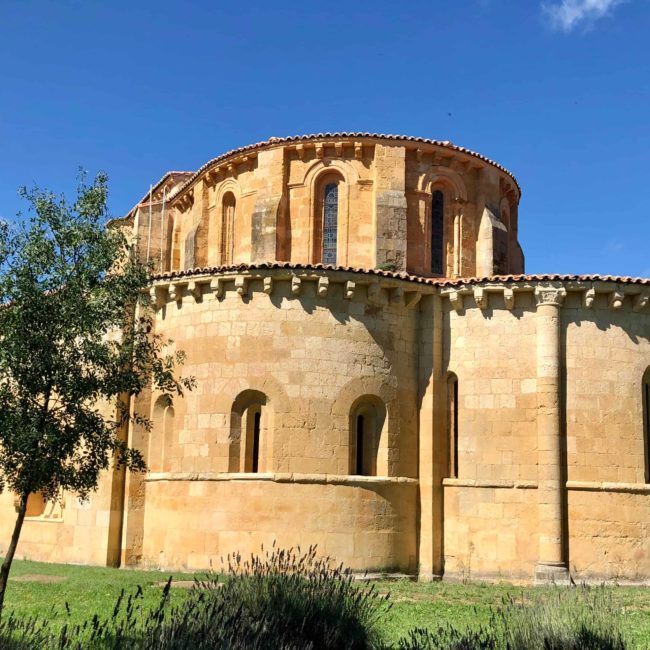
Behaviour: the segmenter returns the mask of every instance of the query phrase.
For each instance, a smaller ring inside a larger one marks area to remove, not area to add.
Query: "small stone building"
[[[150,470],[144,475],[108,472],[88,502],[66,494],[61,505],[45,503],[34,494],[17,556],[51,561],[183,569],[205,568],[230,551],[255,552],[264,544],[318,546],[319,550],[358,570],[397,571],[431,578],[549,580],[610,580],[650,582],[650,280],[599,276],[524,275],[524,257],[518,239],[520,189],[514,177],[497,163],[452,143],[400,136],[342,133],[268,140],[220,155],[195,172],[168,172],[120,223],[136,235],[140,256],[153,261],[157,272],[151,287],[157,330],[188,354],[184,372],[196,376],[197,389],[170,405],[154,392],[139,396],[132,408],[152,415],[153,431],[131,428],[128,442],[143,451]],[[0,542],[7,543],[14,515],[11,497],[0,498]]]

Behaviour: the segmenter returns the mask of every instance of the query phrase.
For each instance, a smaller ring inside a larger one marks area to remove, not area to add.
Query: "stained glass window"
[[[322,257],[323,264],[336,264],[337,258],[337,232],[338,210],[338,183],[331,183],[326,185],[324,189],[323,218]]]
[[[437,190],[432,193],[431,226],[431,273],[443,275],[443,228],[444,206],[444,197],[441,191]]]

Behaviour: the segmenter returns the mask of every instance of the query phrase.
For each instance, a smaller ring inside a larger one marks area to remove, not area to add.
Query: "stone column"
[[[562,365],[560,340],[561,322],[561,307],[567,291],[559,287],[536,287],[535,294],[537,309],[537,391],[538,401],[537,416],[538,474],[539,552],[535,578],[536,583],[567,583],[569,578],[564,549],[564,524],[563,507],[564,497],[561,437],[561,369]]]
[[[418,559],[420,580],[429,581],[441,578],[444,570],[444,498],[442,480],[447,476],[448,460],[448,442],[446,434],[446,412],[443,399],[446,386],[442,365],[443,343],[443,319],[442,298],[438,295],[423,297],[420,310],[419,361],[419,400],[420,404],[419,423],[419,498]]]

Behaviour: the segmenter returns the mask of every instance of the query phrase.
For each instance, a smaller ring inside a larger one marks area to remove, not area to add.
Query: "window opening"
[[[444,196],[442,191],[437,190],[432,193],[431,220],[431,273],[443,275],[443,232],[444,210]]]
[[[322,264],[336,264],[337,258],[338,198],[338,183],[328,183],[324,188],[323,221]]]

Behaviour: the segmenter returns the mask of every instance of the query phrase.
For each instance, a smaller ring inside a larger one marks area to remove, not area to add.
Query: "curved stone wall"
[[[133,231],[138,238],[141,256],[153,262],[159,272],[208,266],[281,261],[303,264],[327,263],[364,268],[387,268],[425,276],[446,277],[516,273],[524,271],[524,258],[518,242],[518,205],[521,192],[513,176],[499,165],[479,155],[446,142],[367,134],[324,134],[284,140],[276,139],[229,153],[205,164],[196,174],[168,173],[128,215]],[[335,212],[336,231],[331,258],[323,258],[324,192],[329,183],[336,185]]]
[[[172,338],[188,355],[183,371],[196,377],[196,388],[173,404],[173,434],[156,410],[157,395],[141,398],[138,410],[152,409],[153,431],[134,431],[133,444],[145,452],[152,475],[131,490],[144,492],[140,515],[131,527],[131,561],[175,567],[199,566],[204,559],[235,550],[256,551],[261,541],[311,544],[358,569],[415,570],[417,446],[417,310],[408,307],[410,283],[398,279],[374,277],[357,273],[259,269],[159,282],[152,291],[159,304],[156,333]],[[366,403],[381,413],[372,477],[355,478],[355,408]],[[260,402],[259,473],[251,473],[246,448],[246,405]],[[175,543],[186,533],[193,539],[188,545]]]
[[[202,569],[209,566],[220,567],[220,559],[231,553],[241,553],[244,557],[270,547],[274,542],[283,548],[300,546],[304,551],[311,545],[317,545],[318,552],[359,571],[364,570],[414,572],[416,568],[416,530],[417,484],[416,479],[271,473],[265,474],[242,474],[150,475],[146,483],[147,499],[144,530],[143,564],[168,568]]]

